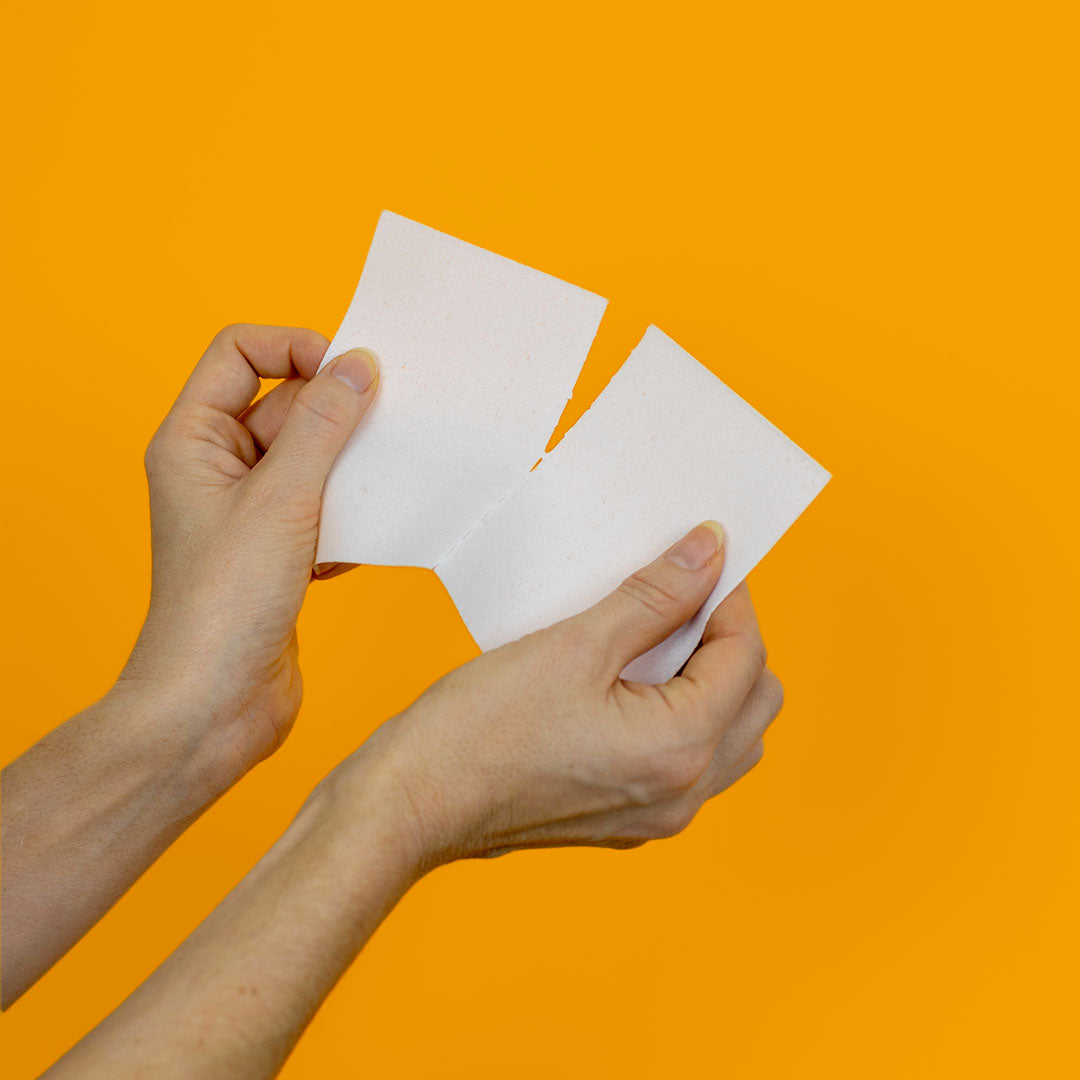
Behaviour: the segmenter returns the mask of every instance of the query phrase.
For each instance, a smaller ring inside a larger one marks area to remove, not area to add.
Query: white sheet
[[[598,328],[607,300],[570,284],[397,215],[382,212],[351,306],[327,353],[327,360],[359,345],[373,350],[380,361],[380,386],[375,402],[334,466],[324,493],[317,560],[431,567],[536,463],[564,409]]]
[[[691,622],[628,667],[623,676],[652,683],[669,679],[696,648],[708,615],[761,559],[825,485],[830,475],[788,438],[655,326],[650,329],[593,405],[548,456],[435,567],[480,649],[488,650],[568,616],[594,603],[703,519],[718,519],[726,531],[726,561],[722,576],[710,598]]]
[[[607,302],[594,294],[386,211],[380,219],[355,296],[326,358],[360,345],[372,348],[380,359],[380,388],[374,404],[335,464],[325,490],[317,560],[420,566],[436,569],[481,650],[492,648],[586,608],[703,519],[716,518],[727,532],[727,558],[721,580],[697,616],[660,645],[627,666],[625,677],[660,682],[674,674],[696,646],[708,615],[766,553],[830,479],[825,470],[660,330],[652,326],[591,408],[532,472],[573,389]]]

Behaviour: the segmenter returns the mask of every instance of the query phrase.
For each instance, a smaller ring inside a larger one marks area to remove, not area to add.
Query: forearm
[[[129,998],[48,1072],[50,1078],[130,1075],[222,1077],[244,1080],[274,1076],[324,998],[418,872],[407,831],[385,780],[369,768],[359,777],[352,761],[321,784],[284,835],[183,945]]]
[[[239,776],[206,723],[200,723],[178,699],[163,693],[154,698],[122,683],[99,702],[60,726],[3,770],[0,788],[2,827],[2,995],[5,1008],[62,956],[112,905],[183,830]]]

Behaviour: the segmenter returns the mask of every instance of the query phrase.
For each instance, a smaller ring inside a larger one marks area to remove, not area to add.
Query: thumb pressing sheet
[[[708,615],[746,575],[825,485],[829,475],[792,442],[661,331],[652,326],[593,405],[560,442],[435,568],[478,645],[485,651],[577,612],[597,601],[703,519],[719,519],[726,532],[726,563],[716,588],[696,616],[664,642],[629,664],[623,676],[646,682],[666,681],[679,669],[699,642]]]
[[[436,570],[479,648],[488,650],[586,608],[703,519],[716,518],[726,527],[726,563],[718,585],[696,616],[660,645],[630,663],[623,676],[653,683],[671,678],[696,647],[709,614],[775,543],[830,479],[827,472],[662,331],[652,326],[590,409],[547,456],[540,457],[570,395],[607,303],[584,290],[385,211],[380,219],[356,294],[326,358],[356,346],[371,347],[380,359],[380,388],[375,402],[332,470],[324,496],[317,560],[424,566]]]

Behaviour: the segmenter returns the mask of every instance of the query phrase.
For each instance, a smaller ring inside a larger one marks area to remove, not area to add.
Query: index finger
[[[177,400],[177,405],[188,403],[200,404],[236,417],[249,406],[258,392],[261,378],[313,377],[329,345],[328,339],[316,331],[303,328],[238,324],[225,328],[216,335],[183,387]]]
[[[710,712],[738,707],[747,697],[766,664],[767,656],[748,588],[745,581],[737,586],[714,611],[706,624],[701,645],[687,662],[681,675],[675,679],[706,700]]]

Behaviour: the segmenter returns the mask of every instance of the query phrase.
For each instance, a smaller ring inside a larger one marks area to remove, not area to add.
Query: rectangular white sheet
[[[380,389],[370,410],[335,464],[324,492],[317,562],[355,562],[432,567],[531,468],[541,454],[569,398],[607,305],[604,299],[558,279],[389,212],[382,213],[352,303],[328,351],[326,361],[358,345],[372,349],[380,361]]]
[[[697,616],[669,639],[629,665],[624,676],[653,683],[671,678],[698,644],[707,616],[759,561],[827,483],[830,474],[658,328],[652,326],[585,416],[542,461],[435,567],[479,647],[488,650],[586,608],[704,519],[717,519],[726,529],[726,564],[718,585]]]

